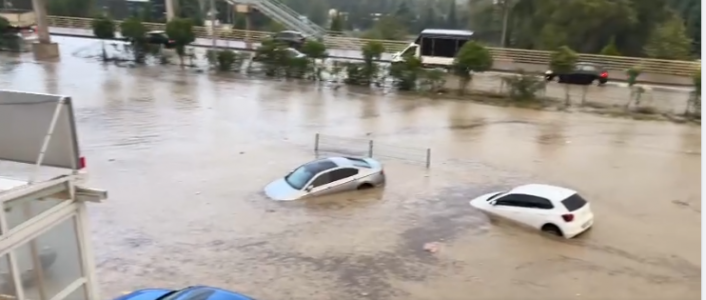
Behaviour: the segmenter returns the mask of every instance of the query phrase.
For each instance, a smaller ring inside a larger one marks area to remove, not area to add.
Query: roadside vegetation
[[[568,2],[564,0],[470,0],[466,1],[440,0],[407,1],[397,0],[279,0],[284,4],[304,16],[311,22],[337,33],[372,38],[395,40],[409,40],[425,28],[470,29],[480,41],[489,46],[500,46],[523,49],[554,50],[561,46],[567,46],[577,52],[582,53],[675,59],[692,59],[700,54],[701,32],[701,0],[575,0]],[[220,24],[230,24],[236,29],[249,29],[259,31],[270,31],[281,27],[262,13],[233,13],[233,9],[225,1],[218,1],[215,8]],[[102,7],[94,0],[54,0],[48,2],[47,9],[50,15],[90,18],[96,13],[95,8]],[[157,9],[150,1],[136,10],[126,9],[127,3],[110,5],[110,11],[105,12],[120,20],[135,16],[147,22],[165,23],[163,9]],[[192,19],[194,26],[202,26],[210,9],[208,1],[190,0],[177,0],[178,17]],[[22,2],[29,4],[31,0],[15,0],[20,7]]]
[[[11,28],[10,22],[6,19],[0,16],[0,50],[4,51],[8,51],[15,52],[20,51],[21,45],[22,40],[15,35]]]
[[[499,88],[493,92],[474,88],[474,76],[492,69],[494,61],[489,49],[480,42],[467,42],[458,52],[449,68],[425,67],[418,58],[411,56],[404,57],[403,61],[392,64],[380,61],[385,50],[384,44],[373,40],[362,46],[361,51],[363,59],[359,61],[340,61],[330,58],[325,45],[322,41],[311,39],[296,49],[272,40],[266,40],[253,52],[211,48],[199,58],[188,45],[195,40],[193,20],[176,18],[166,25],[166,35],[174,44],[173,50],[158,44],[151,44],[147,38],[148,28],[137,18],[126,19],[117,26],[113,20],[107,17],[100,17],[93,22],[94,35],[104,41],[116,40],[116,30],[126,42],[120,60],[109,55],[104,44],[100,56],[102,60],[123,62],[128,60],[136,64],[172,64],[171,57],[179,57],[178,65],[182,67],[208,68],[212,72],[218,74],[236,73],[285,80],[306,80],[317,84],[331,86],[336,89],[345,85],[426,95],[434,97],[440,96],[480,101],[500,105],[513,105],[540,108],[597,107],[586,101],[588,86],[584,87],[581,101],[570,98],[570,84],[563,84],[566,91],[564,99],[549,99],[545,94],[547,83],[542,77],[518,69],[516,74],[503,76]],[[629,93],[625,95],[625,105],[619,110],[623,115],[638,114],[643,116],[656,114],[655,110],[642,104],[641,99],[646,90],[636,83],[641,73],[640,65],[625,71],[628,76]],[[559,46],[552,53],[548,68],[557,73],[567,73],[573,71],[578,60],[576,52],[567,46]],[[700,71],[694,74],[694,90],[683,115],[695,118],[700,114]],[[609,46],[604,52],[616,54]],[[616,114],[616,107],[611,107],[611,113]]]

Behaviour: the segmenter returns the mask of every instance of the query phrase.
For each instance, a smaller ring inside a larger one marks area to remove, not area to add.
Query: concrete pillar
[[[43,0],[32,0],[32,3],[37,23],[36,25],[38,41],[32,45],[32,49],[35,59],[41,60],[46,59],[50,59],[59,57],[59,53],[58,44],[51,42],[46,10],[45,4]]]
[[[165,0],[166,13],[166,17],[167,21],[173,20],[172,19],[175,17],[176,13],[175,6],[175,1],[178,1],[176,0]]]
[[[241,13],[245,15],[245,25],[246,35],[245,37],[246,49],[252,49],[252,42],[250,37],[251,21],[252,9],[249,5],[241,4],[237,4],[234,8],[237,13]]]

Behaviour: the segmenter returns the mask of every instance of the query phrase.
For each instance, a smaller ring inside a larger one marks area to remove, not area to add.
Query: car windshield
[[[580,209],[586,205],[587,201],[577,194],[573,194],[573,195],[563,200],[562,203],[567,209],[568,211],[572,212]]]
[[[486,201],[489,201],[495,199],[499,196],[505,193],[506,192],[498,192],[494,194],[489,197]]]
[[[304,189],[306,184],[316,175],[321,172],[330,169],[335,168],[337,165],[330,160],[326,159],[308,163],[298,168],[284,178],[284,179],[291,187],[295,189],[300,190]]]
[[[210,298],[215,292],[213,289],[209,288],[192,287],[188,287],[180,290],[176,290],[168,293],[156,299],[157,300],[177,300],[175,299],[184,300],[206,300]]]

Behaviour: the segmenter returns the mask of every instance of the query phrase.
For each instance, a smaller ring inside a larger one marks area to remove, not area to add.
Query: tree
[[[692,76],[692,80],[694,89],[691,93],[690,97],[689,102],[686,109],[685,115],[693,114],[692,115],[700,116],[701,110],[701,69],[698,69]]]
[[[111,39],[115,39],[115,24],[112,19],[106,16],[100,16],[92,20],[92,27],[94,35],[98,38],[102,40],[102,58],[104,61],[107,60],[107,54],[105,48],[104,40]]]
[[[570,48],[566,46],[561,46],[555,51],[551,54],[550,61],[550,70],[556,74],[567,74],[573,72],[578,59],[578,55]],[[569,87],[569,83],[564,83],[565,89],[565,103],[568,107],[570,103]],[[561,77],[559,77],[559,81],[561,82]]]
[[[302,45],[301,52],[311,58],[318,59],[323,59],[328,56],[326,47],[324,43],[314,40],[308,40]]]
[[[378,66],[374,61],[379,61],[385,51],[385,48],[383,44],[377,41],[369,41],[362,47],[361,51],[363,58],[363,63],[362,68],[359,68],[360,80],[360,84],[368,84],[372,82],[374,78],[376,78],[379,70]],[[349,65],[348,71],[357,69],[351,65]]]
[[[180,58],[180,63],[182,67],[184,65],[185,47],[191,43],[195,40],[195,35],[193,29],[193,20],[186,18],[175,18],[167,23],[166,28],[166,33],[169,38],[174,41],[175,47],[177,53]]]
[[[415,90],[419,78],[423,69],[421,60],[413,56],[405,56],[403,62],[392,64],[390,68],[390,76],[394,78],[396,86],[399,90],[408,91]]]
[[[500,0],[499,3],[502,13],[503,17],[502,18],[502,31],[500,43],[500,46],[503,47],[507,44],[507,36],[509,21],[513,6],[516,2],[516,0]]]
[[[489,50],[481,44],[475,41],[467,41],[459,50],[453,62],[452,69],[454,74],[460,77],[460,93],[464,93],[469,83],[471,82],[473,74],[487,71],[491,69],[493,64],[493,58]]]
[[[147,44],[146,37],[147,29],[142,22],[138,19],[133,17],[124,20],[120,25],[120,30],[121,34],[126,40],[130,41],[133,53],[135,57],[135,61],[139,63],[143,63],[147,49]]]
[[[688,59],[691,51],[691,40],[686,34],[686,29],[682,20],[678,16],[674,15],[659,26],[654,28],[648,39],[644,49],[645,54],[652,58],[667,59]]]
[[[330,29],[329,29],[331,32],[340,33],[343,31],[344,27],[344,22],[343,17],[340,13],[336,12],[336,14],[331,18]]]
[[[449,8],[448,13],[446,17],[446,26],[451,29],[456,29],[458,25],[457,9],[456,2],[454,1],[450,1],[449,4]]]
[[[613,37],[607,45],[601,49],[600,53],[601,55],[612,56],[619,56],[621,55],[617,48],[615,44],[615,38]]]
[[[0,34],[3,34],[7,32],[10,26],[10,22],[5,18],[1,16],[0,17]]]
[[[371,30],[366,38],[374,39],[391,40],[395,40],[406,39],[407,33],[407,26],[396,17],[386,16],[379,19],[375,24]]]
[[[45,5],[46,5],[47,13],[51,15],[55,15],[71,17],[81,17],[85,18],[90,17],[94,10],[95,4],[93,0],[55,0],[51,1],[47,1]]]
[[[317,63],[316,64],[317,60],[322,60],[328,57],[327,49],[324,43],[314,40],[307,40],[301,48],[301,52],[307,56],[310,60],[309,65],[312,65],[314,68],[314,76],[316,80],[320,80],[322,78],[321,73],[323,71]]]
[[[634,102],[639,103],[643,91],[640,87],[636,87],[637,79],[642,73],[642,68],[638,66],[634,66],[626,70],[627,80],[628,85],[630,92],[629,99],[625,107],[626,111],[629,108],[630,104]]]
[[[393,14],[397,20],[401,23],[404,28],[411,28],[416,20],[415,14],[409,6],[410,1],[401,1],[395,13]]]

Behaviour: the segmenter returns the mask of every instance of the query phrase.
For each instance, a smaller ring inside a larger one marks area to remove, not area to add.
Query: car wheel
[[[559,228],[556,225],[552,224],[546,224],[541,228],[542,232],[550,234],[556,236],[562,237],[564,235],[563,234]]]
[[[372,184],[368,183],[364,183],[360,185],[357,188],[357,190],[363,190],[370,189],[374,187]]]
[[[603,85],[607,83],[607,80],[599,80],[598,83],[598,85]]]

